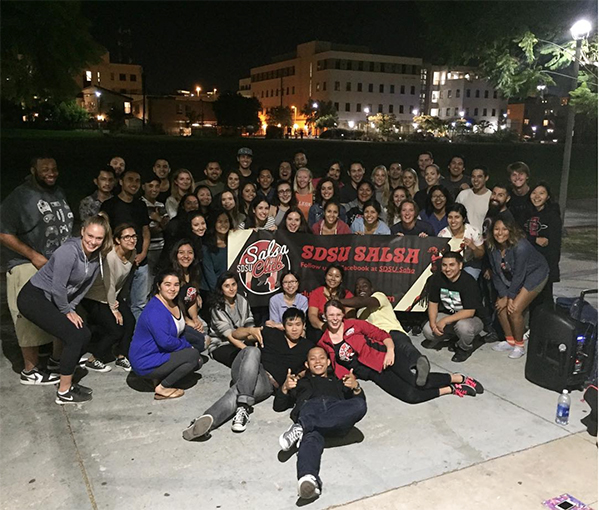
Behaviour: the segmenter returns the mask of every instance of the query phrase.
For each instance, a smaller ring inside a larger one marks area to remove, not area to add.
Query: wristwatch
[[[358,382],[357,381],[357,385],[353,390],[352,389],[353,393],[357,394],[360,393],[361,389],[361,388]]]

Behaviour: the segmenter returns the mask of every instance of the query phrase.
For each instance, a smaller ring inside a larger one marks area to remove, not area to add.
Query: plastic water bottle
[[[555,422],[560,425],[567,425],[569,421],[569,414],[571,402],[570,396],[567,389],[564,389],[561,395],[559,396],[558,401]]]

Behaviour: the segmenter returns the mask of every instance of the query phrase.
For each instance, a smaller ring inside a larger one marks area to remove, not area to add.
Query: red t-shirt
[[[306,220],[308,220],[308,214],[311,206],[313,205],[314,201],[313,195],[311,193],[305,194],[296,193],[295,195],[298,203],[298,207],[302,212]]]
[[[350,227],[343,221],[338,219],[337,224],[337,234],[352,234]],[[321,233],[321,229],[324,220],[321,220],[313,225],[312,230],[315,235],[319,235]]]
[[[323,317],[324,311],[324,305],[331,299],[326,297],[324,293],[326,287],[322,286],[312,291],[309,296],[309,307],[316,307],[318,310],[319,316]],[[347,289],[344,298],[347,299],[355,296],[349,291]]]

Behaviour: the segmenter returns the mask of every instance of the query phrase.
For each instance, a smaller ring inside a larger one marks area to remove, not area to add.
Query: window
[[[339,81],[335,81],[334,84],[334,90],[336,91],[340,91],[340,83]]]
[[[485,99],[489,98],[489,92],[490,91],[486,90],[484,92],[484,98],[487,98]]]
[[[390,85],[390,94],[394,94],[395,92],[395,85],[391,84],[393,85]]]
[[[383,113],[383,106],[384,105],[380,104],[378,106],[378,113]]]
[[[384,93],[384,86],[385,85],[381,84],[379,86],[379,93]]]
[[[289,95],[290,92],[289,87],[286,87],[286,95]]]
[[[474,108],[474,116],[478,116],[479,112],[478,108],[476,108],[478,107]]]
[[[487,117],[487,108],[483,108],[483,115],[481,116]]]
[[[176,112],[178,115],[182,115],[183,113],[183,105],[181,104],[177,104],[176,108]]]
[[[346,112],[350,112],[351,111],[350,108],[350,103],[345,103],[345,110]]]
[[[430,113],[431,116],[435,116],[434,117],[439,115],[439,109],[437,108],[431,108]]]
[[[358,92],[362,92],[362,83],[358,83],[357,86],[357,90]]]
[[[404,105],[399,105],[399,113],[402,114],[404,113]]]
[[[523,120],[523,124],[525,125],[529,125],[530,121],[530,119],[526,118]]]
[[[475,93],[475,97],[478,98],[480,97],[480,90],[478,89],[476,89]]]
[[[371,92],[372,94],[373,90],[373,84],[369,84],[368,91],[369,92]]]
[[[460,89],[457,89],[456,92],[456,98],[460,98],[460,91],[461,93]]]
[[[97,73],[97,81],[100,82],[101,80],[101,76],[99,70]]]
[[[91,82],[92,80],[92,71],[86,71],[85,74],[85,79],[87,82]]]
[[[124,102],[124,113],[128,115],[129,114],[131,114],[131,102]]]
[[[358,69],[359,71],[363,71],[363,61],[358,61]]]
[[[274,91],[272,88],[270,92],[270,97],[274,97]]]
[[[450,98],[452,97],[452,90],[448,90],[447,93],[447,97]]]
[[[545,127],[549,125],[549,123],[548,119],[544,119],[543,122],[543,126]]]
[[[335,110],[338,112],[339,112],[339,103],[337,102],[335,102],[334,105]]]
[[[357,103],[356,106],[356,112],[360,112],[362,111],[362,107],[361,103]]]
[[[296,94],[295,93],[295,86],[292,86],[292,95]]]
[[[119,76],[119,81],[126,81],[126,74],[122,73],[120,73]]]
[[[436,103],[439,101],[439,97],[440,97],[439,91],[432,91],[431,101],[434,103]]]
[[[340,69],[341,67],[341,62],[340,60],[336,60],[335,63],[335,69]]]
[[[412,115],[414,109],[413,105],[410,105],[410,106],[409,110]]]
[[[277,96],[278,98],[279,94],[279,89],[275,89],[275,96]]]
[[[446,108],[446,116],[450,116],[450,108]]]
[[[413,95],[415,94],[415,87],[413,84],[410,89],[410,94]]]
[[[470,108],[467,107],[465,110],[465,115],[468,116],[469,116],[470,112]]]
[[[443,92],[441,89],[439,92],[439,98],[442,99],[443,99]]]
[[[394,112],[394,108],[393,105],[390,104],[388,108],[388,112],[391,114],[395,113]]]
[[[325,91],[327,90],[327,82],[324,81],[322,86],[322,90]]]
[[[494,117],[496,116],[496,110],[495,108],[491,110],[491,116]]]
[[[466,97],[469,98],[471,97],[471,89],[466,89]]]
[[[133,74],[130,74],[130,81],[132,82],[136,82],[137,80],[137,75]]]
[[[401,85],[400,88],[400,94],[405,94],[405,85]]]
[[[316,91],[320,91],[320,84],[318,81],[316,84]]]
[[[351,91],[351,82],[347,82],[346,85],[346,91]]]
[[[370,72],[374,72],[375,70],[375,63],[373,62],[369,62],[369,70]]]
[[[496,99],[497,99],[498,95],[498,91],[495,90],[493,93],[493,98]]]
[[[370,113],[374,112],[373,111],[373,107],[372,104],[368,104],[368,108]]]

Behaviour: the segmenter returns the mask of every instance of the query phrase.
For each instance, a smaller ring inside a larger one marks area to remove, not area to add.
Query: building
[[[75,79],[81,89],[91,86],[98,86],[111,91],[130,96],[143,95],[143,69],[141,65],[133,64],[110,63],[110,52],[106,52],[102,57],[99,64],[89,66],[80,74],[75,77]]]
[[[507,111],[509,124],[511,129],[518,133],[520,137],[524,137],[539,140],[553,141],[564,140],[566,127],[568,97],[561,97],[553,95],[545,95],[538,97],[532,97],[509,103]]]
[[[428,105],[429,115],[446,120],[464,118],[474,124],[485,120],[490,123],[489,130],[495,131],[503,124],[508,103],[506,99],[485,80],[479,77],[477,70],[473,68],[461,67],[454,68],[435,66],[431,69],[431,80]]]
[[[84,88],[77,98],[78,104],[87,110],[93,116],[102,121],[109,115],[111,111],[117,111],[125,116],[132,114],[132,98],[123,94],[109,90],[99,86],[89,86]]]
[[[339,114],[339,127],[352,128],[365,123],[367,115],[382,113],[395,115],[402,125],[402,131],[411,131],[414,113],[424,111],[427,99],[427,69],[420,58],[372,54],[368,47],[342,45],[321,41],[314,41],[298,45],[293,53],[272,58],[272,63],[250,69],[250,76],[239,81],[239,94],[249,97],[256,97],[263,106],[263,116],[271,108],[281,106],[291,107],[294,117],[294,123],[303,128],[304,120],[299,110],[310,100],[331,101]]]

